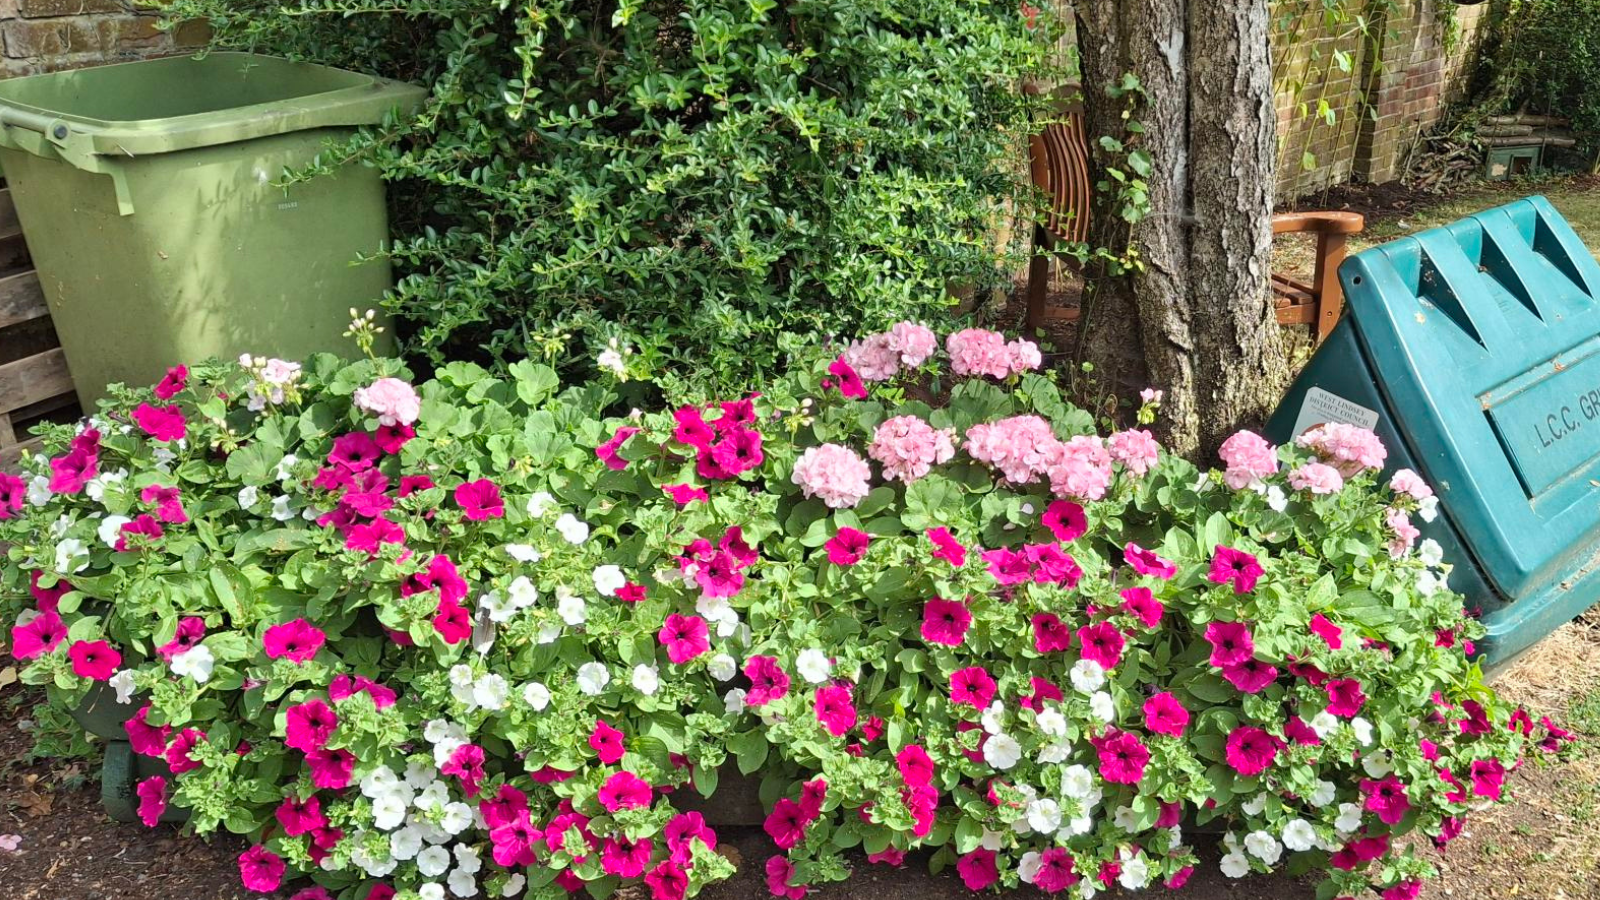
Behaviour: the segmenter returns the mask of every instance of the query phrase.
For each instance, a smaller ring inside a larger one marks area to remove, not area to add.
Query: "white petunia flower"
[[[421,832],[413,826],[405,826],[391,833],[390,838],[390,854],[394,859],[404,861],[413,859],[421,852],[423,845]]]
[[[270,517],[277,521],[284,522],[291,521],[295,517],[295,513],[290,507],[290,498],[286,495],[280,495],[273,498],[270,509]]]
[[[439,846],[431,846],[419,852],[416,858],[416,863],[419,873],[426,877],[436,877],[444,873],[450,865],[450,856],[447,850]]]
[[[477,705],[487,710],[502,710],[509,704],[510,686],[506,679],[498,674],[487,674],[477,679],[472,690],[474,700]]]
[[[532,606],[537,602],[539,595],[537,588],[527,576],[518,576],[507,586],[507,601],[516,609],[524,609]]]
[[[567,542],[574,545],[580,545],[586,541],[590,533],[590,528],[588,524],[578,519],[570,513],[564,513],[557,520],[555,524],[556,529]]]
[[[1037,754],[1037,761],[1042,764],[1060,764],[1069,759],[1076,748],[1071,742],[1061,739],[1041,747]]]
[[[1043,710],[1036,715],[1035,720],[1036,726],[1041,733],[1054,737],[1061,737],[1065,735],[1067,723],[1063,714],[1054,708]]]
[[[587,618],[587,608],[584,599],[569,592],[564,586],[557,588],[557,613],[568,626],[576,626],[584,624]]]
[[[542,559],[542,553],[531,545],[518,543],[504,544],[504,549],[509,556],[515,560],[524,563],[536,563]]]
[[[1115,717],[1115,711],[1113,699],[1109,693],[1101,691],[1093,694],[1090,698],[1090,711],[1094,716],[1107,723],[1111,722]]]
[[[108,681],[108,685],[114,690],[118,704],[130,704],[136,689],[132,670],[126,669],[120,669]]]
[[[1105,669],[1095,661],[1081,658],[1070,670],[1070,679],[1075,689],[1084,694],[1091,694],[1101,688],[1105,682]]]
[[[1113,813],[1112,821],[1115,826],[1130,833],[1135,831],[1138,818],[1137,813],[1129,806],[1119,806]]]
[[[1339,718],[1325,710],[1312,717],[1308,724],[1320,739],[1324,739],[1339,726]]]
[[[58,574],[69,575],[82,571],[89,563],[90,559],[89,550],[83,542],[77,539],[71,538],[61,541],[56,545],[55,568]]]
[[[181,677],[191,677],[196,683],[203,684],[209,680],[213,672],[215,663],[214,657],[210,649],[203,645],[198,645],[172,657],[170,664],[171,672]]]
[[[97,533],[102,543],[109,547],[114,547],[120,536],[120,530],[123,525],[130,524],[132,520],[125,516],[111,515],[104,518],[98,528]]]
[[[106,490],[124,481],[128,471],[120,469],[114,471],[102,472],[87,482],[84,489],[87,496],[98,503],[103,501]]]
[[[1416,575],[1416,586],[1419,593],[1425,597],[1430,596],[1446,586],[1446,578],[1431,571],[1425,570]]]
[[[534,518],[541,518],[555,505],[555,498],[549,492],[540,491],[533,494],[528,500],[525,508],[527,513]]]
[[[1362,757],[1362,765],[1365,772],[1373,779],[1380,779],[1394,771],[1386,752],[1379,752]]]
[[[1035,831],[1048,834],[1052,833],[1061,827],[1062,815],[1059,806],[1054,800],[1046,799],[1038,799],[1028,803],[1025,812],[1026,823]]]
[[[448,680],[452,686],[470,688],[476,677],[472,668],[464,664],[455,664],[448,672]]]
[[[980,848],[996,852],[1002,849],[1002,845],[1003,835],[984,827],[982,833],[979,844]]]
[[[1264,792],[1255,795],[1248,800],[1243,802],[1240,807],[1243,812],[1250,816],[1259,816],[1264,811],[1269,800],[1269,795]]]
[[[463,802],[453,802],[445,805],[438,825],[447,833],[452,836],[458,835],[473,825],[474,819],[474,809]],[[468,849],[465,845],[457,845],[457,851]]]
[[[46,505],[50,500],[54,492],[48,487],[49,477],[42,475],[37,475],[29,481],[26,496],[28,504],[36,507]]]
[[[1419,545],[1418,555],[1420,560],[1428,567],[1437,567],[1443,562],[1443,551],[1441,546],[1435,539],[1429,538],[1423,540]]]
[[[400,780],[394,771],[385,765],[379,765],[371,772],[360,780],[359,786],[363,795],[370,799],[376,799],[392,792],[399,785]],[[435,742],[436,738],[428,737],[431,742]],[[442,720],[433,720],[437,722],[442,724]],[[431,721],[428,727],[433,727]]]
[[[708,672],[716,681],[727,681],[734,677],[737,672],[737,661],[730,655],[723,653],[713,657],[708,664]]]
[[[626,374],[626,366],[621,353],[614,347],[608,347],[597,355],[596,360],[597,367],[607,370],[618,376]]]
[[[1220,868],[1223,874],[1229,878],[1234,879],[1242,878],[1250,872],[1249,862],[1241,852],[1233,851],[1223,856],[1220,862]]]
[[[1332,781],[1319,780],[1307,800],[1315,808],[1323,808],[1333,802],[1337,795],[1337,787]]]
[[[1021,757],[1021,746],[1013,737],[1003,733],[998,733],[990,736],[984,744],[983,751],[983,757],[986,763],[995,768],[1003,771],[1008,770],[1017,764]]]
[[[543,711],[549,704],[551,700],[551,694],[549,690],[543,683],[531,682],[523,688],[522,696],[525,702],[535,711]]]
[[[1424,522],[1429,523],[1433,522],[1437,517],[1437,512],[1439,500],[1437,496],[1429,496],[1419,502],[1419,516]]]
[[[458,868],[451,872],[447,879],[447,883],[452,894],[459,898],[470,898],[476,896],[478,892],[478,885],[473,874]]]
[[[1093,829],[1094,825],[1092,816],[1085,814],[1069,819],[1060,831],[1058,831],[1056,837],[1059,842],[1066,842],[1075,837],[1089,833]]]
[[[1350,834],[1359,830],[1362,824],[1363,815],[1361,806],[1353,802],[1340,803],[1338,816],[1334,823],[1334,827],[1341,833]]]
[[[542,625],[536,636],[536,642],[540,645],[546,645],[554,642],[560,638],[563,633],[563,627],[559,624],[554,622],[550,622]]]
[[[446,900],[445,887],[437,883],[425,883],[417,888],[417,892],[418,900]]]
[[[603,663],[595,662],[584,663],[577,671],[576,681],[580,691],[589,696],[596,696],[603,692],[611,679],[610,672]]]
[[[1080,765],[1071,765],[1061,771],[1061,795],[1077,799],[1084,799],[1090,796],[1094,789],[1094,775],[1087,767]]]
[[[592,580],[596,591],[602,596],[614,596],[628,582],[619,566],[607,564],[596,567],[592,573]]]
[[[237,497],[239,507],[243,510],[247,510],[254,506],[259,500],[259,491],[258,487],[251,485],[247,485],[239,490]]]
[[[1128,856],[1122,861],[1121,870],[1118,879],[1120,885],[1124,888],[1131,891],[1141,890],[1149,884],[1150,878],[1150,871],[1148,863],[1142,854]]]
[[[403,775],[403,779],[406,785],[415,790],[422,791],[428,788],[438,780],[437,771],[419,761],[410,761],[407,765]]]
[[[1318,839],[1314,826],[1302,819],[1297,818],[1290,821],[1284,828],[1281,836],[1283,845],[1290,851],[1299,852],[1307,851],[1317,847]]]
[[[391,793],[383,795],[373,800],[372,805],[373,824],[380,830],[388,831],[397,828],[404,822],[407,811],[408,803],[401,795]]]
[[[521,892],[526,883],[526,878],[520,873],[514,873],[510,877],[501,890],[501,896],[506,898],[513,897]]]
[[[985,733],[992,735],[1002,732],[1004,728],[1005,718],[1005,708],[1002,701],[994,700],[980,717],[981,725]]]
[[[830,659],[822,651],[812,648],[808,648],[799,652],[796,657],[795,666],[796,672],[809,683],[814,684],[822,683],[828,679],[831,667]]]
[[[1373,725],[1363,717],[1357,716],[1350,721],[1350,725],[1356,736],[1358,741],[1364,746],[1370,746],[1373,742]]]
[[[631,683],[634,689],[646,695],[654,695],[660,686],[659,671],[656,666],[640,663],[632,670]]]
[[[724,697],[725,713],[732,715],[742,714],[746,709],[745,700],[747,692],[740,688],[735,688],[728,691]]]
[[[1042,867],[1042,861],[1041,854],[1036,851],[1028,851],[1019,860],[1017,869],[1019,878],[1023,883],[1034,884],[1038,874]]]
[[[1272,834],[1263,830],[1256,830],[1246,836],[1243,843],[1246,850],[1252,855],[1260,859],[1269,866],[1275,865],[1281,857],[1283,850],[1282,846]]]
[[[480,596],[477,605],[479,610],[486,612],[492,622],[503,623],[510,620],[517,610],[506,598],[497,591],[491,590]]]
[[[284,455],[275,467],[275,476],[277,480],[281,482],[290,480],[293,476],[292,469],[299,461],[298,457],[291,453]]]
[[[1270,508],[1277,512],[1284,512],[1287,506],[1288,499],[1283,490],[1278,485],[1273,485],[1268,487],[1265,494],[1267,502]]]

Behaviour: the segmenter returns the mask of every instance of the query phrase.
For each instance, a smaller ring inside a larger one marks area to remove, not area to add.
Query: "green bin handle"
[[[47,159],[57,159],[87,172],[106,175],[112,179],[120,216],[131,216],[135,212],[125,171],[93,151],[89,135],[67,120],[0,105],[0,146],[23,151]]]

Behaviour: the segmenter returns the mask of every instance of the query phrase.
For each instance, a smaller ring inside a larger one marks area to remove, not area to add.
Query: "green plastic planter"
[[[349,308],[371,306],[391,284],[386,261],[357,262],[386,248],[388,236],[383,184],[376,170],[352,164],[286,188],[278,185],[286,169],[305,168],[330,142],[419,106],[427,91],[421,87],[315,65],[244,53],[214,53],[207,56],[158,59],[0,81],[0,158],[80,399],[89,407],[111,383],[145,384],[156,381],[171,364],[248,353],[298,359],[314,351],[345,349]]]
[[[80,727],[105,741],[101,778],[101,797],[103,807],[111,818],[120,822],[137,822],[139,801],[135,789],[139,782],[154,776],[166,777],[170,792],[173,776],[165,760],[133,754],[124,725],[147,701],[141,696],[127,704],[118,703],[113,689],[104,684],[95,684],[80,703],[70,714]],[[188,820],[189,810],[169,805],[161,818],[162,823],[180,824]]]

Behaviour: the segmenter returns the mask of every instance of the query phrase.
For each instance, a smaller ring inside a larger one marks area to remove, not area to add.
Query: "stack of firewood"
[[[1566,127],[1569,123],[1567,119],[1561,117],[1526,113],[1487,117],[1477,130],[1478,142],[1485,147],[1542,145],[1552,147],[1569,148],[1575,146],[1576,141]]]

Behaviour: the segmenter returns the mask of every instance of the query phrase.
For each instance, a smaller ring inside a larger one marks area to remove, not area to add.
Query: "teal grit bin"
[[[1453,569],[1447,581],[1481,616],[1489,635],[1477,645],[1486,667],[1499,667],[1600,600],[1600,266],[1562,216],[1542,197],[1531,197],[1362,252],[1344,262],[1339,271],[1349,310],[1294,384],[1266,428],[1268,439],[1286,443],[1318,423],[1337,421],[1372,428],[1387,446],[1386,474],[1406,467],[1421,473],[1441,499],[1435,522],[1414,521],[1424,536],[1438,541]]]

